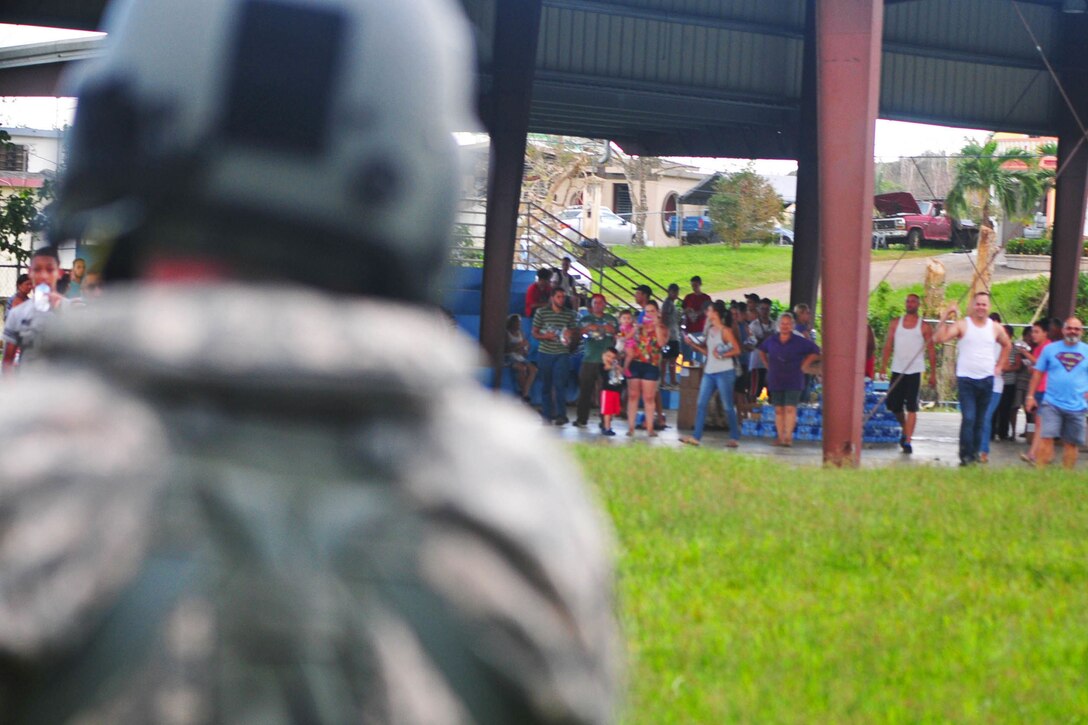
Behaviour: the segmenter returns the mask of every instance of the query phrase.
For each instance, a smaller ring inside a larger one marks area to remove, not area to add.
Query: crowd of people
[[[599,410],[601,435],[613,436],[612,417],[620,412],[616,396],[626,397],[627,436],[634,436],[640,407],[648,437],[665,426],[660,390],[676,390],[680,369],[701,368],[693,433],[680,439],[686,444],[701,446],[712,399],[717,392],[728,427],[727,447],[738,447],[740,424],[760,399],[769,402],[775,409],[776,446],[792,447],[799,403],[808,401],[820,371],[820,351],[811,307],[803,303],[772,317],[773,302],[752,293],[742,300],[714,301],[703,291],[700,276],[690,278],[691,291],[681,300],[679,284],[670,284],[659,304],[646,284],[634,289],[635,306],[609,315],[607,298],[599,294],[589,297],[590,307],[579,314],[562,280],[569,279],[569,260],[562,269],[542,270],[526,296],[526,311],[539,347],[533,364],[517,315],[509,319],[507,360],[516,372],[520,394],[527,400],[535,376],[544,382],[540,412],[548,424],[567,425],[565,398],[568,357],[582,349],[574,426],[587,427],[593,407]],[[1043,355],[1047,345],[1078,334],[1079,321],[1043,320],[1025,330],[1023,341],[1012,343],[1015,330],[990,309],[990,295],[982,292],[971,299],[968,316],[954,321],[953,305],[936,325],[921,318],[919,295],[909,293],[904,300],[904,313],[890,320],[879,362],[873,328],[867,327],[865,376],[888,378],[887,406],[901,425],[901,452],[912,454],[923,379],[934,389],[937,383],[937,344],[958,340],[956,372],[961,421],[959,460],[965,465],[988,462],[991,440],[1015,441],[1019,411],[1024,409],[1029,448],[1021,457],[1029,463],[1044,463],[1051,458],[1054,438],[1075,442],[1077,431],[1062,429],[1053,437],[1054,424],[1044,425],[1044,417],[1056,415],[1043,405],[1055,361]],[[1072,386],[1082,385],[1081,399],[1088,393],[1088,375],[1074,365],[1068,369]],[[1078,412],[1073,395],[1055,398],[1061,410]],[[1079,352],[1065,349],[1056,362],[1068,366]]]
[[[7,300],[4,310],[2,370],[7,374],[23,362],[36,356],[36,343],[43,329],[54,317],[73,305],[79,306],[101,294],[97,273],[88,272],[86,259],[76,258],[68,271],[62,270],[59,253],[55,246],[45,246],[31,252],[28,271],[17,276],[15,292]]]
[[[568,425],[566,394],[572,356],[581,353],[573,426],[586,428],[595,409],[601,435],[617,435],[611,423],[617,415],[626,418],[628,437],[637,434],[640,410],[646,435],[655,438],[667,425],[661,391],[677,390],[681,367],[701,369],[693,433],[680,438],[685,444],[701,445],[712,400],[716,392],[728,426],[727,448],[740,445],[739,424],[763,396],[775,409],[776,446],[792,446],[798,405],[809,398],[820,356],[811,307],[802,303],[772,319],[772,301],[752,293],[737,301],[711,301],[697,275],[689,280],[691,291],[681,300],[679,284],[670,284],[660,304],[647,284],[634,289],[635,306],[611,315],[605,295],[582,295],[567,257],[557,269],[541,269],[526,294],[525,315],[532,322],[525,336],[520,315],[510,315],[507,326],[506,365],[512,370],[519,395],[529,403],[535,380],[541,380],[540,414],[549,425]],[[1060,364],[1074,390],[1085,375],[1073,361],[1079,351],[1056,348],[1061,358],[1042,357],[1048,346],[1080,334],[1080,321],[1040,320],[1024,330],[1022,339],[1014,342],[1015,330],[990,309],[990,295],[981,292],[972,299],[967,317],[953,321],[954,307],[949,307],[936,326],[921,319],[919,295],[906,295],[903,315],[890,320],[879,365],[875,360],[873,331],[870,327],[865,373],[890,379],[885,406],[895,415],[902,429],[899,445],[904,453],[912,454],[923,375],[931,388],[937,385],[936,345],[957,339],[956,388],[962,417],[959,458],[962,464],[988,463],[992,441],[1016,441],[1021,409],[1028,449],[1019,456],[1027,463],[1045,465],[1052,457],[1056,437],[1070,444],[1063,457],[1074,456],[1083,439],[1076,428],[1055,430],[1054,410],[1077,413],[1077,397],[1060,388],[1051,405],[1045,404],[1054,365]],[[9,372],[35,356],[35,342],[49,319],[100,295],[100,282],[81,257],[65,272],[55,246],[34,251],[27,273],[21,274],[5,308],[3,372]]]
[[[692,446],[701,444],[710,405],[716,391],[729,425],[728,447],[739,446],[739,420],[747,416],[762,394],[768,396],[775,409],[779,435],[775,445],[791,446],[797,406],[813,383],[812,369],[820,358],[810,307],[804,304],[771,319],[772,300],[751,294],[741,301],[713,301],[702,289],[702,279],[696,274],[689,281],[691,291],[681,299],[679,284],[671,283],[659,303],[648,284],[633,288],[634,306],[610,315],[604,294],[588,295],[589,308],[580,311],[563,279],[569,279],[569,259],[562,268],[542,268],[525,295],[525,317],[531,320],[529,339],[523,334],[519,315],[510,315],[507,328],[506,363],[516,377],[518,392],[528,403],[534,379],[541,382],[540,416],[548,425],[565,425],[571,422],[566,413],[566,390],[571,356],[581,352],[574,427],[588,427],[592,409],[597,408],[601,435],[613,436],[612,418],[626,410],[627,436],[636,436],[640,408],[647,437],[654,437],[667,426],[661,392],[679,389],[679,370],[699,367],[701,376],[696,408],[694,433],[681,439]]]
[[[1069,469],[1075,465],[1079,449],[1085,442],[1085,418],[1088,413],[1088,345],[1082,342],[1083,324],[1075,317],[1037,321],[1024,332],[1023,339],[1015,343],[1013,327],[1002,324],[1000,314],[990,312],[991,300],[989,293],[979,292],[971,299],[967,316],[957,320],[954,304],[943,310],[933,340],[937,344],[957,339],[956,373],[961,422],[959,448],[960,464],[964,466],[988,462],[991,440],[1012,441],[1016,439],[1016,421],[1019,408],[1023,407],[1027,420],[1023,436],[1029,438],[1029,450],[1020,456],[1025,462],[1043,467],[1051,462],[1057,440],[1062,442],[1063,450],[1062,464]]]

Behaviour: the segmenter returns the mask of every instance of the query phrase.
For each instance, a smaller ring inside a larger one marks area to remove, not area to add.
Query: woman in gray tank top
[[[698,398],[694,435],[681,439],[685,444],[700,445],[705,423],[706,408],[716,388],[728,418],[730,438],[725,445],[734,448],[739,445],[739,427],[733,397],[736,369],[735,360],[741,352],[741,347],[732,330],[731,317],[724,302],[716,299],[708,310],[705,332],[705,347],[695,346],[706,358]]]

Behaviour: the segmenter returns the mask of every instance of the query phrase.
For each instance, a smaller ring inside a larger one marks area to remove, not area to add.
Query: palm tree
[[[1040,186],[1040,198],[1045,198],[1055,185],[1057,177],[1056,170],[1048,168],[1043,168],[1042,164],[1043,158],[1049,156],[1057,158],[1058,152],[1058,143],[1051,141],[1038,145],[1037,151],[1040,158],[1039,165],[1036,169],[1036,174],[1037,180]],[[1048,225],[1052,225],[1054,220],[1048,219]]]
[[[994,230],[991,215],[994,200],[1009,215],[1021,214],[1034,207],[1044,191],[1037,169],[1038,163],[1035,156],[1021,149],[1010,149],[997,154],[997,142],[991,138],[981,145],[973,140],[961,149],[962,157],[957,165],[955,181],[947,197],[947,209],[952,216],[965,217],[969,212],[968,198],[976,198],[981,202],[978,265],[971,288],[972,295],[977,291],[988,291],[992,267]]]

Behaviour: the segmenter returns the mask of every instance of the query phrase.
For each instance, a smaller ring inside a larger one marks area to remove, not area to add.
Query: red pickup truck
[[[977,245],[978,229],[972,221],[952,219],[945,213],[943,200],[918,201],[908,192],[895,192],[874,196],[874,206],[881,216],[873,220],[873,248],[882,247],[892,242],[905,243],[912,249],[918,249],[923,241],[947,243],[966,249],[972,249]]]

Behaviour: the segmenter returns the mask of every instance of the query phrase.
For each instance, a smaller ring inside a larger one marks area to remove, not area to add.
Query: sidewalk
[[[941,467],[958,466],[958,436],[960,417],[958,413],[921,412],[913,440],[913,455],[903,454],[897,444],[863,444],[861,463],[863,467],[927,465]],[[669,428],[659,432],[659,437],[650,439],[642,429],[632,439],[626,436],[626,423],[617,420],[613,425],[618,435],[608,438],[599,435],[597,419],[592,416],[589,427],[581,429],[568,425],[551,429],[562,441],[573,443],[584,443],[615,446],[636,445],[679,448],[688,448],[679,439],[691,431],[677,431],[675,424],[676,411],[668,411],[667,418]],[[750,455],[775,458],[785,462],[800,465],[822,465],[822,443],[796,441],[791,449],[772,447],[768,438],[742,438],[738,449],[725,449],[727,434],[723,431],[706,431],[701,448],[719,451],[724,455]],[[1020,460],[1020,454],[1027,451],[1026,439],[1018,437],[1015,442],[994,441],[991,445],[989,468],[1017,467],[1027,472],[1034,469]],[[1076,471],[1088,472],[1088,454],[1081,453]],[[1019,420],[1022,431],[1023,416]]]

